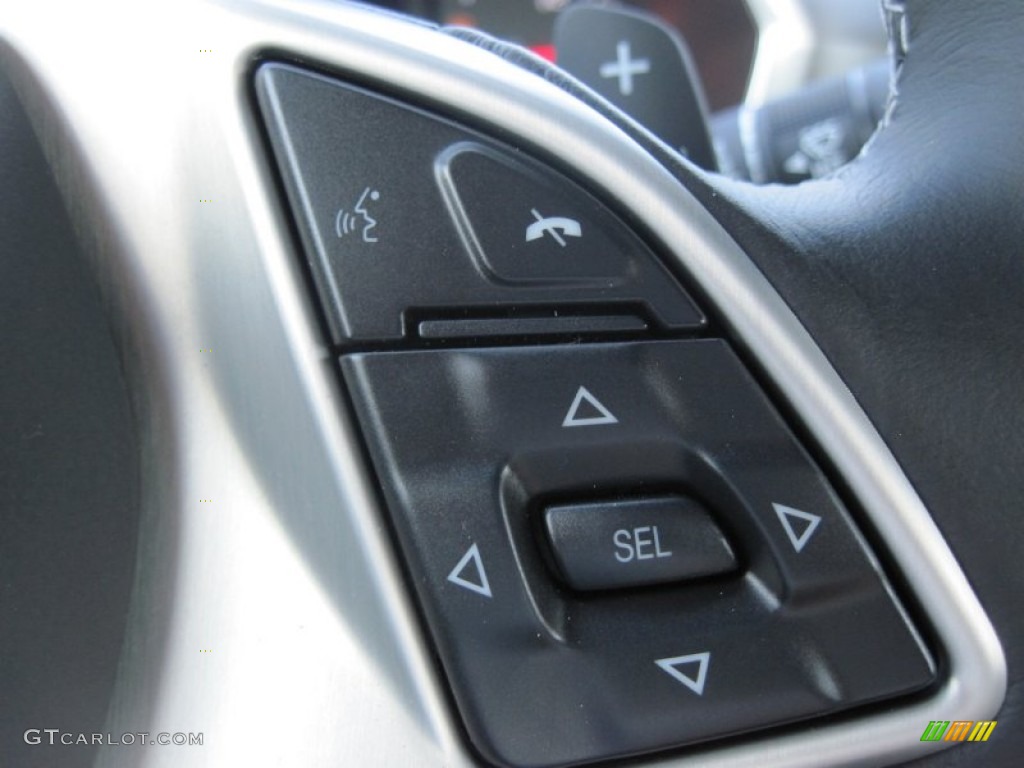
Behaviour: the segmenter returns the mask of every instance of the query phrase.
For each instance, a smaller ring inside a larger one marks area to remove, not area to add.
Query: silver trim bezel
[[[799,0],[744,0],[757,32],[757,39],[743,104],[748,109],[754,109],[769,101],[786,95],[806,84],[816,46],[816,37]]]

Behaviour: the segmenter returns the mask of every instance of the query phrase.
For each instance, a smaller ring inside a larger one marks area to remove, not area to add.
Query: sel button
[[[545,509],[544,524],[558,569],[567,585],[578,590],[598,590],[654,584],[698,577],[730,571],[736,568],[736,561],[729,543],[703,507],[693,500],[676,495],[656,498],[553,506]]]

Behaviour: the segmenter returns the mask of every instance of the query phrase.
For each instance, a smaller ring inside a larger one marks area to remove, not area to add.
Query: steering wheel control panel
[[[489,763],[514,767],[567,765],[651,753],[835,713],[922,690],[935,680],[936,664],[835,488],[726,341],[713,330],[678,280],[626,221],[575,183],[518,149],[418,109],[286,64],[263,64],[256,73],[257,99],[341,368],[423,617],[471,743]]]

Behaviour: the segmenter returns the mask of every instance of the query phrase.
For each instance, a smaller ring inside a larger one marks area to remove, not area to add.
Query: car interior
[[[374,766],[553,768],[564,766],[1012,766],[1020,763],[1024,501],[1024,131],[1024,6],[1016,0],[268,0],[35,1],[0,8],[0,713],[2,767]]]

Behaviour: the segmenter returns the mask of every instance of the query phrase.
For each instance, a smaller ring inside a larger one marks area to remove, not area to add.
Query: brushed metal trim
[[[750,109],[755,109],[768,101],[785,95],[806,84],[817,42],[816,35],[799,0],[744,0],[757,30],[757,40],[743,105]]]
[[[882,712],[732,745],[709,746],[652,762],[663,766],[811,766],[865,764],[911,758],[948,745],[917,741],[929,719],[989,719],[1005,696],[1006,664],[997,636],[948,547],[883,441],[810,337],[749,259],[687,191],[619,129],[558,88],[480,49],[365,8],[324,2],[249,2],[194,0],[157,7],[125,0],[74,4],[41,0],[9,8],[0,18],[0,60],[11,70],[49,154],[108,301],[144,424],[144,522],[139,547],[143,554],[110,731],[204,731],[204,747],[104,748],[97,765],[345,764],[463,766],[474,765],[408,598],[358,440],[312,311],[244,81],[254,58],[266,50],[286,51],[359,79],[425,99],[499,128],[556,155],[642,220],[719,309],[834,462],[891,550],[948,651],[950,678],[930,697]]]

